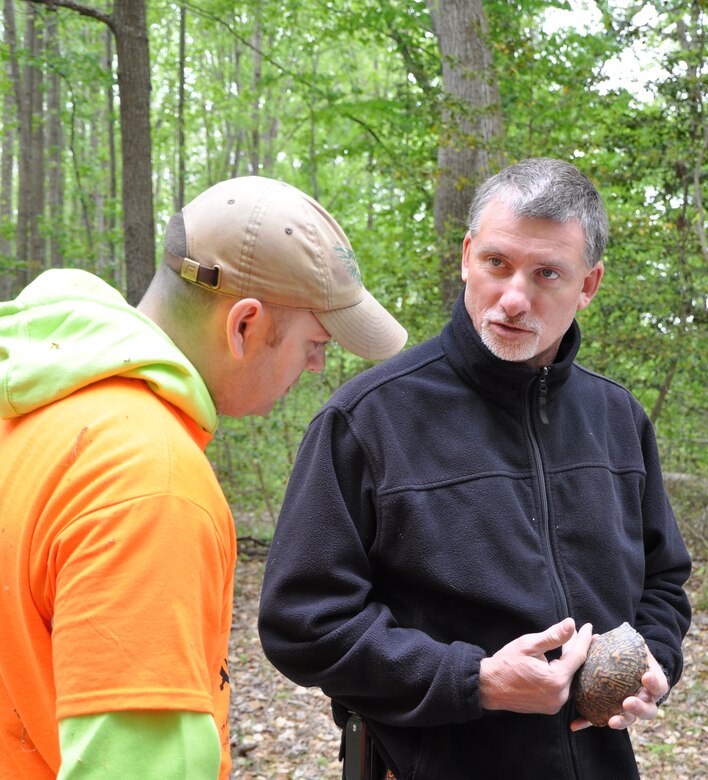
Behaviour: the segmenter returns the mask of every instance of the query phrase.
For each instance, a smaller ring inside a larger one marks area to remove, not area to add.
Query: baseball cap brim
[[[326,311],[314,311],[316,316],[334,340],[347,350],[367,360],[376,361],[387,359],[398,353],[406,343],[408,335],[405,329],[368,291],[364,290],[361,300],[353,306]]]

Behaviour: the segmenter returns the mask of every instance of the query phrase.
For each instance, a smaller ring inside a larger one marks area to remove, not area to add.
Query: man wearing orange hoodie
[[[318,203],[289,185],[258,176],[225,180],[204,192],[172,219],[166,231],[164,259],[138,309],[128,306],[119,293],[96,277],[81,270],[49,270],[36,279],[16,299],[0,306],[0,778],[183,780],[225,780],[230,772],[228,639],[231,622],[236,543],[231,512],[204,453],[222,414],[235,417],[268,413],[305,370],[322,371],[329,338],[371,361],[386,358],[404,346],[406,332],[363,287],[352,249],[340,226]]]

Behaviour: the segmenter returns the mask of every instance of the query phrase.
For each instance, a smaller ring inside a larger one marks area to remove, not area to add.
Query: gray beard
[[[520,321],[514,323],[523,327],[534,328],[534,333],[528,333],[521,342],[513,343],[500,338],[495,334],[490,326],[490,320],[495,319],[501,322],[514,322],[506,318],[488,314],[483,321],[480,336],[483,343],[499,359],[511,362],[529,362],[536,356],[541,338],[541,331],[536,322]]]

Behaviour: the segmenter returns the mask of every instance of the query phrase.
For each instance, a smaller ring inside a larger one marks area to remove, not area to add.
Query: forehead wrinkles
[[[582,225],[577,219],[557,220],[538,214],[526,214],[518,212],[508,204],[502,201],[493,201],[481,214],[478,230],[473,234],[478,235],[490,230],[501,229],[526,233],[537,233],[544,235],[550,232],[568,232],[569,229],[575,233],[584,241],[584,231]]]

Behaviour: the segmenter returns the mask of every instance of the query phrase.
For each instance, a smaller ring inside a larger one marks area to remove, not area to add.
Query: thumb
[[[564,645],[562,653],[562,659],[563,663],[574,671],[578,669],[586,659],[590,646],[594,639],[592,631],[592,625],[586,622],[574,636],[571,640]]]
[[[569,617],[551,626],[542,632],[527,635],[529,642],[529,649],[532,654],[542,654],[546,652],[560,647],[570,640],[575,633],[575,623],[573,619]]]

